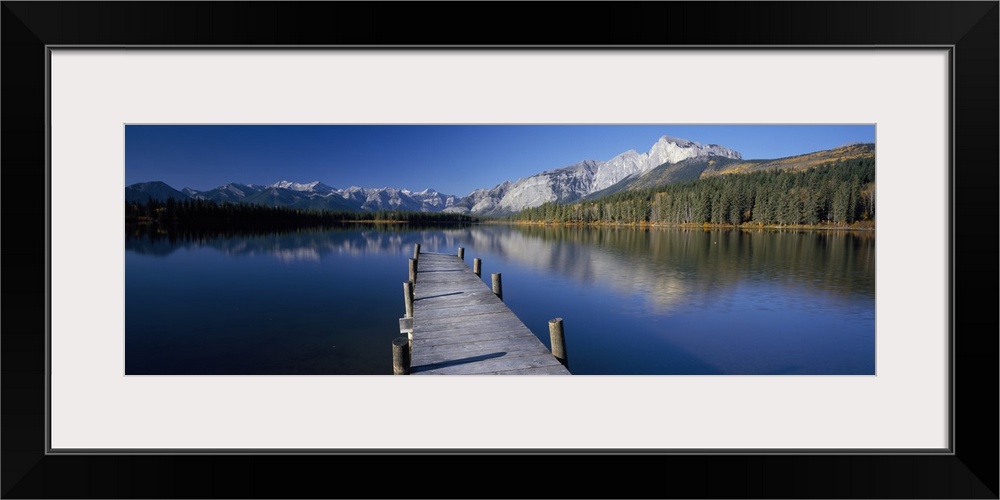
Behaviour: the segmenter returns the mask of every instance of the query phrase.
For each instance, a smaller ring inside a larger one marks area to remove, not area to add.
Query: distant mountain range
[[[200,199],[221,202],[234,202],[307,209],[348,210],[396,210],[438,212],[455,204],[458,197],[439,193],[432,189],[414,192],[404,189],[390,188],[370,189],[355,187],[339,189],[328,186],[318,181],[303,184],[287,181],[282,181],[267,185],[230,183],[208,190],[202,191],[186,188],[179,191],[162,182],[155,181],[130,185],[125,188],[125,202],[144,202],[150,197],[162,201],[172,197],[178,200],[189,199]]]
[[[703,145],[689,140],[663,136],[645,153],[628,150],[606,161],[587,160],[576,164],[539,173],[513,182],[506,181],[491,188],[477,189],[465,197],[443,194],[431,189],[417,191],[395,188],[334,188],[317,181],[303,184],[287,181],[264,185],[230,183],[203,192],[187,188],[179,190],[158,181],[130,185],[125,188],[125,202],[146,201],[149,197],[163,201],[170,197],[177,199],[202,199],[220,202],[236,202],[309,209],[354,210],[396,210],[464,213],[482,215],[503,215],[555,201],[565,203],[584,198],[595,198],[623,190],[638,189],[716,175],[768,170],[808,168],[824,162],[874,154],[874,144],[857,144],[831,150],[775,160],[743,160],[739,152],[714,144]]]

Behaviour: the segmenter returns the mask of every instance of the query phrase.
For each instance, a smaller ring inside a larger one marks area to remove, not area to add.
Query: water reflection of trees
[[[493,252],[540,269],[550,269],[585,283],[613,286],[621,290],[645,295],[658,306],[665,307],[684,301],[697,300],[701,295],[720,287],[731,287],[746,282],[765,282],[794,288],[803,293],[831,293],[875,299],[875,235],[873,231],[740,230],[660,229],[618,227],[542,226],[517,226],[509,231],[472,231],[477,247],[489,247]]]
[[[211,248],[232,256],[269,255],[285,261],[302,260],[319,260],[328,255],[411,254],[414,243],[421,243],[429,248],[454,246],[456,234],[465,234],[464,224],[450,224],[445,226],[432,224],[384,224],[344,223],[317,229],[304,229],[279,232],[255,231],[201,231],[181,230],[166,232],[158,231],[148,226],[126,226],[125,249],[144,255],[165,256],[180,249]]]
[[[875,299],[875,231],[836,231],[655,228],[555,226],[365,224],[346,224],[319,230],[305,230],[263,234],[126,232],[126,249],[147,255],[167,255],[180,248],[212,248],[233,256],[265,255],[284,260],[320,260],[328,256],[356,256],[378,254],[409,256],[416,242],[426,251],[453,251],[459,246],[468,247],[468,251],[499,256],[502,261],[518,262],[545,273],[554,273],[594,286],[609,286],[624,292],[642,294],[656,307],[667,307],[686,302],[700,300],[716,289],[754,282],[781,285],[805,294],[830,293],[845,297]]]

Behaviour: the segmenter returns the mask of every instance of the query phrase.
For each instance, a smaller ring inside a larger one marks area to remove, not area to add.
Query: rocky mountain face
[[[610,187],[627,179],[636,177],[665,164],[675,164],[691,158],[710,157],[741,159],[739,152],[714,144],[705,145],[684,139],[663,136],[644,154],[630,149],[606,161],[589,160],[570,166],[544,172],[513,182],[507,181],[490,190],[477,190],[445,210],[451,212],[493,215],[512,213],[548,202],[570,202]]]
[[[482,211],[472,213],[486,214],[495,213],[510,213],[519,211],[525,208],[537,206],[550,201],[572,201],[588,194],[595,175],[598,170],[599,163],[589,160],[571,166],[545,172],[522,179],[510,185],[501,198],[495,199],[481,200],[478,205]]]
[[[487,189],[483,188],[475,190],[467,196],[453,203],[452,206],[446,207],[443,211],[463,213],[487,213],[496,209],[496,202],[503,198],[512,185],[511,181],[506,181],[491,189]]]

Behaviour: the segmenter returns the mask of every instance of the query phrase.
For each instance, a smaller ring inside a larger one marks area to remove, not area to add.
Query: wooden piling
[[[568,368],[568,362],[564,338],[564,333],[563,318],[556,318],[549,321],[549,328],[551,344],[551,351],[554,357],[558,359],[562,364]]]
[[[405,308],[405,318],[413,318],[413,302],[414,298],[413,291],[413,284],[407,281],[403,283],[404,294]]]
[[[414,252],[413,259],[417,260],[419,257],[420,249],[421,245],[417,242],[414,246]]]
[[[410,375],[410,354],[409,341],[407,337],[398,337],[392,341],[393,365],[393,375]]]
[[[409,259],[409,282],[415,285],[416,281],[417,269],[417,259]]]
[[[466,250],[462,247],[459,247],[458,250],[458,257],[463,260],[464,260],[464,250]]]
[[[501,273],[492,273],[492,288],[495,295],[503,302],[502,284],[501,277]]]
[[[481,259],[479,258],[474,258],[474,265],[473,269],[476,276],[481,278]]]

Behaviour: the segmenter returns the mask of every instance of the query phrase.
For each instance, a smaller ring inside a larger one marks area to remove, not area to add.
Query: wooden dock
[[[502,292],[499,296],[457,255],[434,253],[418,253],[415,275],[411,270],[413,300],[412,305],[412,318],[401,319],[401,330],[410,334],[409,373],[413,375],[434,374],[522,374],[526,375],[571,374],[568,370],[501,300]]]

